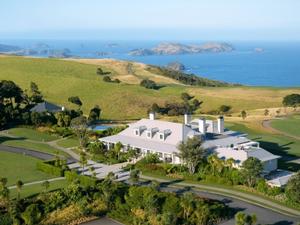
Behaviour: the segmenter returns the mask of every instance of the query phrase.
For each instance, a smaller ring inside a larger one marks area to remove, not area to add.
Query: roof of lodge
[[[177,146],[181,142],[186,140],[189,136],[200,135],[200,133],[194,130],[190,127],[186,125],[180,123],[176,123],[158,120],[142,119],[134,123],[130,124],[128,128],[116,135],[105,137],[100,139],[101,141],[113,143],[121,142],[124,145],[129,145],[133,147],[161,152],[170,153],[178,152]],[[234,145],[239,145],[252,142],[253,141],[244,136],[246,135],[238,132],[228,130],[221,134],[212,134],[207,137],[203,144],[203,148],[229,147],[233,144]],[[261,148],[247,148],[249,149],[239,150],[240,151],[245,151],[248,157],[254,157],[264,161],[281,158]],[[167,130],[172,131],[166,136],[165,140],[160,140],[159,134]],[[155,130],[154,134],[152,138],[147,137],[147,131],[151,130]],[[137,136],[133,130],[142,128],[142,133]]]
[[[48,102],[47,101],[43,101],[45,102],[39,103],[30,110],[32,112],[39,112],[37,113],[44,112],[58,112],[62,110],[62,107],[56,105]]]

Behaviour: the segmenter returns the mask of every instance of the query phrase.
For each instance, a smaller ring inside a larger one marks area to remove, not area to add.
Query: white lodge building
[[[237,132],[224,129],[224,120],[222,116],[215,121],[209,120],[202,118],[191,120],[191,116],[186,114],[184,117],[184,124],[157,120],[156,121],[154,112],[149,114],[149,119],[142,119],[134,123],[130,124],[128,128],[116,135],[102,138],[99,140],[107,146],[108,150],[119,142],[123,144],[125,150],[130,147],[138,150],[144,155],[150,153],[154,153],[158,154],[161,160],[176,164],[180,164],[180,159],[176,156],[176,152],[178,152],[177,146],[183,141],[185,141],[189,138],[196,137],[202,138],[203,142],[203,147],[207,149],[209,153],[216,153],[218,157],[225,160],[231,158],[235,159],[235,166],[238,167],[249,157],[254,157],[260,160],[264,164],[264,173],[269,173],[277,169],[277,161],[280,156],[274,155],[260,147],[258,142],[254,142],[247,138],[245,134],[241,134]]]

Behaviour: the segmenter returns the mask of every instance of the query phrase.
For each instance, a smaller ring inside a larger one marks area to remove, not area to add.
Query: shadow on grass
[[[22,140],[26,140],[26,138],[20,137],[16,138],[4,136],[0,136],[0,144],[1,144],[7,141],[13,141]]]
[[[299,164],[295,162],[291,162],[291,161],[300,159],[300,157],[289,153],[290,147],[295,142],[289,142],[285,144],[281,145],[280,145],[277,143],[265,141],[260,141],[257,139],[255,140],[259,141],[261,147],[276,155],[278,155],[282,157],[283,158],[279,159],[279,167],[282,169],[286,169],[297,172],[300,168],[300,164]]]

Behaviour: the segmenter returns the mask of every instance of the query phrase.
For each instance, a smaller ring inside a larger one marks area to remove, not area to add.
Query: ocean
[[[24,48],[30,48],[47,45],[52,49],[69,49],[72,56],[86,58],[111,58],[136,61],[155,65],[164,66],[171,62],[179,62],[185,65],[187,73],[192,73],[206,78],[252,86],[298,87],[300,86],[300,42],[227,42],[234,46],[235,50],[231,52],[221,53],[208,53],[179,55],[157,56],[131,56],[127,53],[133,49],[142,48],[150,48],[155,46],[161,41],[111,41],[81,40],[0,40],[0,44],[4,44],[15,45]],[[200,44],[205,42],[186,41],[182,41],[181,44]],[[262,52],[255,51],[254,48],[262,48]]]

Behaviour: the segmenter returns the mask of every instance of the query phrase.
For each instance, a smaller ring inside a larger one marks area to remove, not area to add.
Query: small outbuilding
[[[39,103],[30,110],[32,112],[42,113],[43,112],[49,112],[53,113],[60,112],[64,110],[64,107],[58,106],[49,102],[45,101],[41,103]]]

